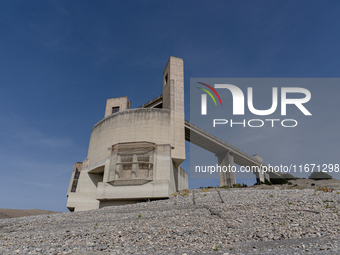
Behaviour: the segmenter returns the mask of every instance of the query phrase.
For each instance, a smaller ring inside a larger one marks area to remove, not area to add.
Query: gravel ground
[[[340,228],[339,216],[340,206],[340,192],[335,191],[331,192],[315,191],[311,189],[286,189],[282,190],[254,189],[209,189],[184,191],[171,199],[98,209],[84,212],[62,213],[50,215],[42,215],[0,220],[0,254],[182,254],[304,254],[340,254],[340,244],[339,240]]]

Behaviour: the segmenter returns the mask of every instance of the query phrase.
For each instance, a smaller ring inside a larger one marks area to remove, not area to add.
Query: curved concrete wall
[[[104,162],[107,155],[108,148],[115,144],[125,142],[132,142],[143,141],[152,142],[158,144],[173,144],[173,139],[172,133],[173,127],[170,121],[170,112],[166,109],[144,108],[135,109],[127,110],[110,115],[99,122],[93,127],[91,135],[88,153],[89,164],[93,165],[100,161]]]

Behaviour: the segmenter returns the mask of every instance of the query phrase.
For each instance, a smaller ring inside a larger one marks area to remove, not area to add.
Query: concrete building
[[[75,164],[69,185],[67,207],[70,211],[77,211],[101,208],[105,206],[118,205],[153,199],[169,198],[172,193],[188,187],[188,174],[181,168],[181,164],[185,159],[184,101],[184,86],[183,59],[170,57],[163,74],[163,90],[162,103],[158,105],[149,104],[141,108],[130,109],[130,102],[127,97],[113,98],[107,100],[104,118],[93,127],[91,135],[87,158],[83,161]]]
[[[107,100],[104,118],[93,127],[91,135],[87,158],[82,162],[75,163],[67,194],[68,198],[67,206],[70,211],[77,211],[95,209],[106,206],[119,205],[144,201],[150,199],[160,199],[169,198],[172,193],[188,188],[188,174],[182,169],[181,164],[185,159],[185,141],[188,141],[216,155],[219,166],[232,166],[236,164],[243,166],[265,166],[262,157],[258,155],[250,156],[243,152],[186,121],[184,117],[184,84],[183,59],[170,57],[163,73],[163,94],[157,98],[137,109],[130,109],[130,102],[127,97],[113,98]],[[220,186],[227,186],[232,187],[236,182],[235,172],[219,172]],[[259,183],[268,179],[278,177],[278,173],[254,172]]]

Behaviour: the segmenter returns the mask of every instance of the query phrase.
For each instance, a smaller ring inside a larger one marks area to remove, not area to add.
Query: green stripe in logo
[[[210,96],[213,100],[215,104],[216,107],[217,105],[216,100],[215,99],[211,93],[207,90],[203,88],[197,87],[197,88],[202,90],[206,92],[206,93],[210,95]]]

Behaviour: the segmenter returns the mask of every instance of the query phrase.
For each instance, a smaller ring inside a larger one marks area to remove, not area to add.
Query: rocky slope
[[[109,207],[91,211],[43,215],[0,220],[0,254],[158,254],[310,254],[339,254],[340,208],[340,191],[327,192],[310,189],[250,189],[224,189],[196,190],[184,191],[168,200],[156,201],[123,206]]]

